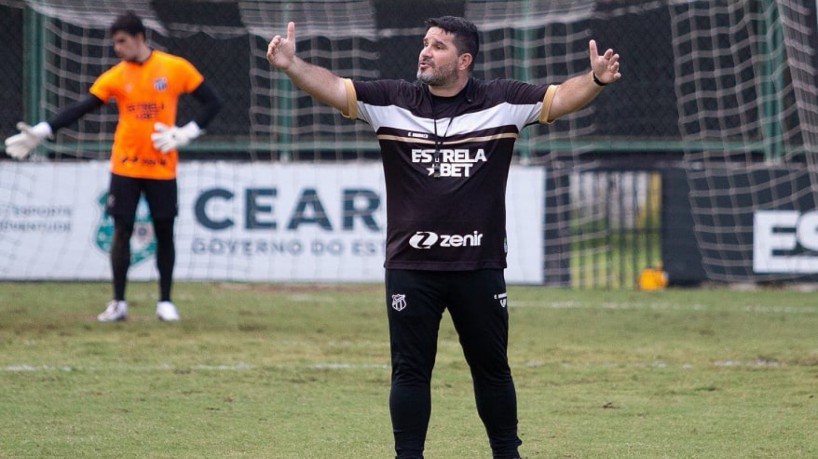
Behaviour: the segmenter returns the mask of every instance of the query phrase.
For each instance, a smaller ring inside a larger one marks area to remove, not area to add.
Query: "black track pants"
[[[521,442],[517,434],[517,415],[516,394],[507,358],[508,334],[508,310],[506,306],[506,289],[502,270],[459,271],[455,272],[435,271],[386,270],[386,299],[389,323],[392,365],[392,382],[390,396],[390,407],[397,458],[422,458],[431,409],[430,383],[436,355],[438,332],[444,309],[449,310],[472,375],[478,412],[487,431],[494,458],[518,458],[517,449]]]

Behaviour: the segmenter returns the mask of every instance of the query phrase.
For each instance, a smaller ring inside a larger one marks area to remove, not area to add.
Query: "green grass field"
[[[388,458],[394,456],[388,410],[389,366],[383,287],[376,285],[271,285],[178,283],[174,296],[183,318],[179,324],[160,323],[153,317],[157,288],[152,282],[129,285],[131,317],[126,323],[99,324],[94,321],[111,292],[108,283],[0,283],[0,457],[121,458]],[[788,291],[672,290],[656,292],[574,290],[510,287],[511,359],[517,386],[523,457],[534,458],[818,458],[818,301],[815,293]],[[433,410],[426,459],[491,457],[475,408],[470,379],[449,318],[445,316],[433,386]]]

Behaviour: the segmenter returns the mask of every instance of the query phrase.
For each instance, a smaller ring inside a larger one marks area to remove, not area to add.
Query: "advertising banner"
[[[803,213],[792,210],[768,210],[754,212],[753,262],[754,273],[818,274],[818,211],[812,211]]]
[[[730,282],[818,282],[818,213],[816,209],[815,172],[805,165],[792,164],[788,165],[760,164],[745,168],[728,165],[723,168],[711,165],[706,168],[706,173],[689,170],[686,177],[690,186],[687,191],[678,185],[672,190],[677,193],[688,192],[686,197],[690,203],[691,219],[688,226],[694,231],[695,243],[707,280]],[[683,213],[677,213],[675,223],[682,226],[686,217]]]
[[[263,282],[379,282],[383,280],[386,199],[381,163],[327,164],[272,164],[221,162],[200,162],[179,164],[179,216],[176,223],[176,279]],[[110,280],[109,251],[113,233],[113,221],[104,213],[109,177],[107,162],[58,163],[5,163],[0,164],[0,280]],[[507,220],[509,251],[506,279],[510,283],[543,284],[543,226],[545,170],[514,165],[510,173],[507,197]],[[139,205],[135,230],[131,241],[132,263],[129,278],[135,280],[156,279],[155,242],[145,201]]]

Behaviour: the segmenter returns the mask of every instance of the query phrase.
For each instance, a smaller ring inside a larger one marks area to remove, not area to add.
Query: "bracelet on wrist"
[[[602,87],[606,86],[609,83],[604,83],[599,80],[595,74],[595,73],[592,72],[592,77],[593,81],[597,86]]]

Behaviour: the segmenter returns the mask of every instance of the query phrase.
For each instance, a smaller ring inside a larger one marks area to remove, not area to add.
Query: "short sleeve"
[[[188,61],[182,58],[179,58],[179,64],[176,69],[175,74],[176,72],[175,78],[178,78],[182,86],[182,92],[187,93],[192,93],[199,87],[204,80],[203,75]]]
[[[98,77],[89,90],[90,93],[106,103],[110,102],[115,96],[114,89],[115,85],[113,84],[117,79],[116,74],[118,71],[118,67],[114,67]]]

